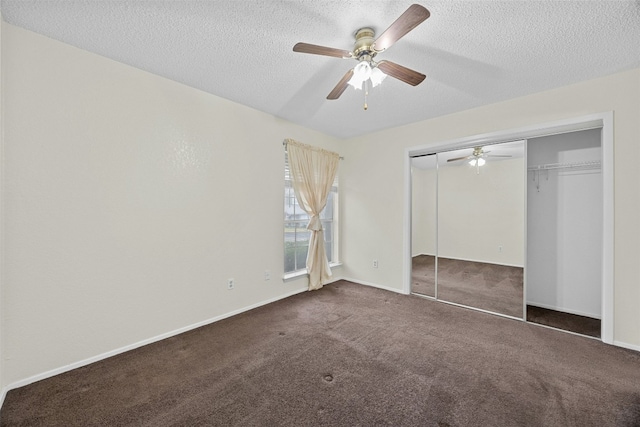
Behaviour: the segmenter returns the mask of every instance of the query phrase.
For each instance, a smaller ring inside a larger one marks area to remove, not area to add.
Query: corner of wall
[[[1,408],[6,394],[4,370],[4,347],[3,343],[4,335],[3,321],[4,311],[4,297],[3,293],[4,283],[4,189],[4,119],[4,87],[2,53],[3,52],[2,45],[3,20],[0,13],[0,408]]]

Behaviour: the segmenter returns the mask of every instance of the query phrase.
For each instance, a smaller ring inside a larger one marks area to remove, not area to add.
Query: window
[[[285,151],[285,177],[284,200],[284,273],[288,274],[305,271],[310,232],[306,227],[310,217],[299,205],[296,199],[294,190],[290,179],[288,158]],[[338,223],[337,219],[338,209],[338,178],[337,173],[334,182],[327,199],[327,203],[320,216],[323,230],[326,255],[329,263],[338,262]]]

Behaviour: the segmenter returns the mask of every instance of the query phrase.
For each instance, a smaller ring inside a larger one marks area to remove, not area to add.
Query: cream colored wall
[[[437,225],[436,220],[436,169],[424,169],[414,168],[412,172],[412,256],[423,254],[426,255],[436,255],[436,229]]]
[[[463,164],[438,168],[436,182],[436,170],[414,168],[412,174],[412,255],[425,254],[436,255],[436,237],[438,241],[438,255],[442,257],[516,266],[524,266],[524,158],[516,158],[499,161],[490,161],[478,175],[473,167]],[[437,206],[439,223],[436,223],[436,186],[438,201]]]
[[[352,139],[344,145],[345,167],[341,177],[343,195],[347,206],[342,217],[344,276],[358,281],[401,290],[403,281],[404,158],[406,148],[441,143],[459,138],[517,128],[614,110],[615,154],[615,301],[614,339],[618,342],[640,348],[640,224],[640,170],[637,166],[637,160],[640,156],[640,68],[605,77],[433,119]],[[379,262],[379,269],[373,269],[370,262],[375,257]]]
[[[448,258],[522,267],[524,263],[524,217],[525,196],[524,158],[519,158],[496,161],[490,161],[480,169],[480,175],[469,165],[447,166],[438,169],[438,256]]]
[[[4,127],[3,158],[5,218],[2,328],[4,373],[1,385],[6,386],[201,322],[305,289],[306,279],[283,283],[283,153],[282,140],[287,137],[338,151],[341,147],[334,139],[231,102],[72,47],[4,23],[3,28]],[[236,289],[226,290],[227,278],[235,278]],[[264,281],[264,270],[271,271],[271,281]]]

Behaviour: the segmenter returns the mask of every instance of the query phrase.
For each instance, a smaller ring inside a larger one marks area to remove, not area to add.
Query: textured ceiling
[[[331,47],[352,50],[354,30],[369,25],[379,34],[409,7],[411,1],[384,0],[217,1],[87,0],[2,0],[0,8],[5,21],[72,45],[338,137],[349,137],[434,117],[630,69],[640,67],[640,1],[420,1],[431,13],[431,17],[375,59],[390,60],[426,74],[426,80],[416,88],[389,77],[369,94],[369,111],[363,111],[363,92],[348,88],[339,100],[327,101],[326,96],[355,61],[292,52],[292,46],[299,41]]]

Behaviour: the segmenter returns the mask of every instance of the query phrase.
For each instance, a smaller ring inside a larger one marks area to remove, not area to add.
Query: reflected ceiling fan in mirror
[[[388,75],[416,87],[425,79],[425,75],[390,61],[384,60],[377,63],[374,59],[376,55],[384,51],[430,16],[430,12],[421,5],[413,4],[374,41],[375,31],[369,27],[361,28],[355,32],[355,43],[353,51],[338,49],[299,42],[293,47],[293,51],[297,52],[328,56],[347,59],[354,59],[359,62],[354,68],[349,70],[329,94],[326,99],[333,100],[338,99],[349,85],[357,89],[363,89],[365,96],[364,109],[368,110],[367,99],[369,86],[374,87],[380,84],[384,79]]]
[[[489,155],[490,151],[484,151],[482,146],[473,147],[473,151],[471,155],[448,159],[447,162],[454,162],[458,161],[469,160],[469,165],[476,167],[477,174],[481,173],[480,172],[480,167],[486,163],[486,158],[504,158],[513,157],[510,155]]]

